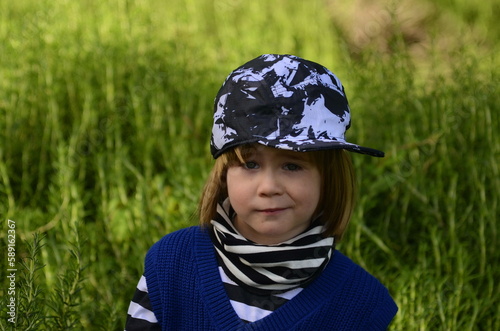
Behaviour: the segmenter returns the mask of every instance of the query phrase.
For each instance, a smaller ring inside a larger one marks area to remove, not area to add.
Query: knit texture
[[[208,231],[199,227],[190,227],[170,234],[164,237],[151,248],[146,257],[145,271],[152,308],[163,330],[324,330],[385,330],[397,312],[397,307],[387,290],[379,281],[338,251],[334,252],[333,256],[323,273],[294,298],[265,318],[252,323],[246,323],[239,319],[230,303],[219,274],[216,256]]]

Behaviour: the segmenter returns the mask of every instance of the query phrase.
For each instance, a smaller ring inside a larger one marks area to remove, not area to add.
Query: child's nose
[[[273,170],[268,170],[261,173],[261,176],[258,189],[258,194],[261,196],[266,196],[281,195],[284,191],[284,187],[282,182]]]

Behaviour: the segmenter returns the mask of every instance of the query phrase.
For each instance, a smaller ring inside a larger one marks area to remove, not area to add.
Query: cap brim
[[[294,140],[273,140],[261,139],[256,141],[257,143],[276,148],[301,152],[335,149],[344,149],[349,151],[367,155],[377,157],[384,157],[385,153],[379,150],[361,146],[343,141],[327,139],[321,140],[316,139]]]

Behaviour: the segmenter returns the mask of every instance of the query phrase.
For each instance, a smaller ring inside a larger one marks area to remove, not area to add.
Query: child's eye
[[[248,161],[243,164],[243,167],[247,169],[256,169],[258,168],[258,164],[257,163],[252,161]]]
[[[291,163],[284,165],[284,167],[285,169],[291,171],[297,171],[301,169],[302,169],[299,165]]]

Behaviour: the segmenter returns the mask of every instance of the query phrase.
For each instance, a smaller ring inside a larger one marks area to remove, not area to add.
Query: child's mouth
[[[286,208],[269,208],[271,209],[266,209],[260,210],[261,212],[270,214],[275,213],[276,213],[286,210]]]

